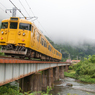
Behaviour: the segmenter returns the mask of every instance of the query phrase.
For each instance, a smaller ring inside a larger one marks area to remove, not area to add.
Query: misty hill
[[[46,37],[48,40],[54,47],[55,48],[62,53],[63,59],[64,60],[65,60],[69,57],[74,60],[75,59],[79,59],[83,60],[85,56],[86,58],[90,55],[94,55],[95,53],[95,41],[94,40],[92,41],[87,41],[89,42],[85,41],[83,43],[79,43],[76,45],[74,45],[66,43],[60,44],[58,43],[56,44],[46,36]]]

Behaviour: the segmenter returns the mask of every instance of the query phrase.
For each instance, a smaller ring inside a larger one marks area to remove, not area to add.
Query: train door
[[[8,43],[15,44],[16,42],[17,30],[18,22],[10,22],[8,33]]]

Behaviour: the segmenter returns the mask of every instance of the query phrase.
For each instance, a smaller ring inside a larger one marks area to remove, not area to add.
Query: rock
[[[66,86],[71,86],[69,87],[73,86],[71,83],[67,83]]]

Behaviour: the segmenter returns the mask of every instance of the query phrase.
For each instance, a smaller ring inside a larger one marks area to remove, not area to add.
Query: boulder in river
[[[67,83],[66,86],[70,86],[70,87],[74,85],[70,83]]]

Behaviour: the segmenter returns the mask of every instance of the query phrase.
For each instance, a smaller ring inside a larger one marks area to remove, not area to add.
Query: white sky
[[[38,19],[42,26],[36,21],[33,22],[36,23],[37,27],[44,32],[43,33],[45,34],[51,39],[54,41],[60,42],[64,42],[77,43],[79,41],[83,41],[83,40],[88,38],[95,39],[95,0],[26,0],[31,7],[32,10],[36,17],[37,15]],[[27,14],[20,3],[19,0],[12,0],[13,3],[20,9],[25,16],[29,16]],[[0,4],[0,18],[4,19],[9,17],[3,10],[5,10],[5,8]],[[1,3],[9,9],[13,7],[13,5],[8,1],[10,0],[0,0],[0,3]],[[20,0],[28,12],[31,16],[34,16],[29,8],[26,3],[25,0]],[[18,16],[22,16],[21,15],[18,11],[17,14]],[[3,8],[3,9],[2,11],[1,8]],[[8,13],[11,15],[9,12]]]

